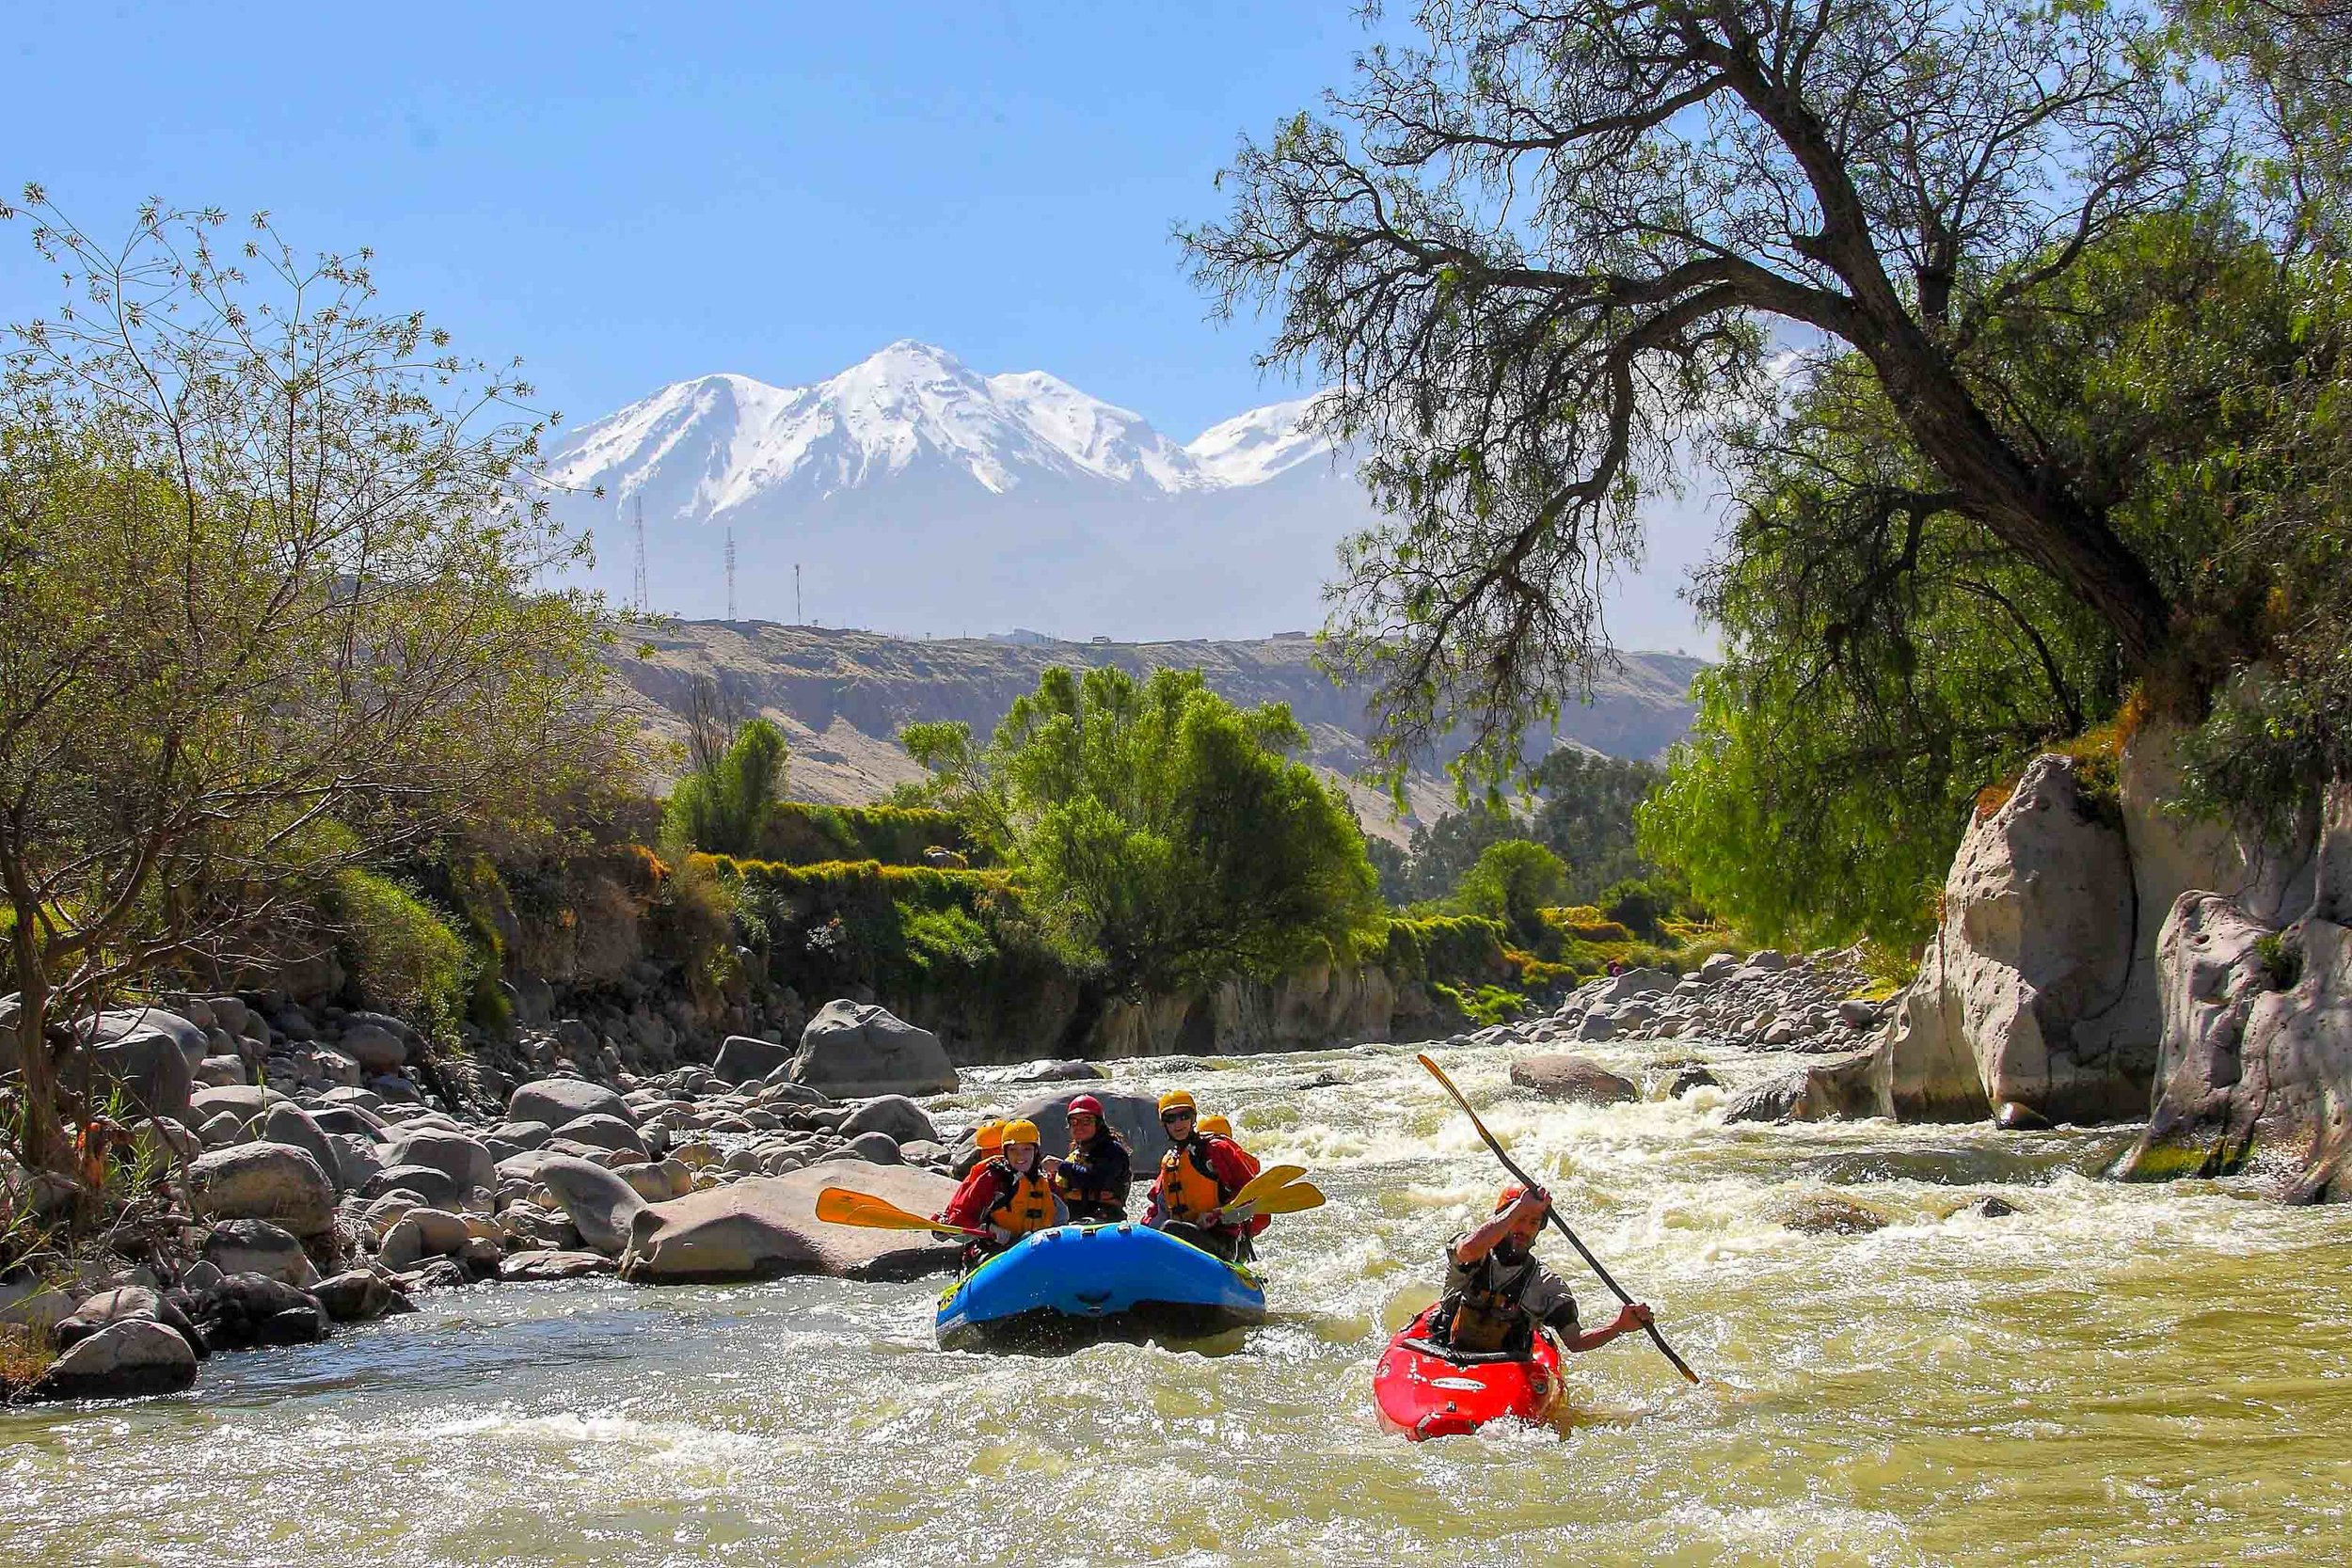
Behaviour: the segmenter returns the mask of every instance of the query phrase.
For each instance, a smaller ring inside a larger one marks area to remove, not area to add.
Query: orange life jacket
[[[1171,1147],[1163,1159],[1158,1185],[1161,1207],[1169,1222],[1199,1223],[1203,1215],[1221,1208],[1231,1194],[1206,1164],[1206,1143],[1203,1139],[1195,1145]]]
[[[996,1208],[987,1215],[989,1222],[1020,1236],[1055,1226],[1057,1198],[1051,1182],[1035,1167],[1026,1177],[1016,1173],[1009,1164],[999,1161],[999,1175],[1005,1195]]]

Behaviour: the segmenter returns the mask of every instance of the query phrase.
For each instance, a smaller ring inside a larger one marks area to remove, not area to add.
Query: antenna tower
[[[726,532],[724,549],[724,560],[726,589],[726,620],[732,624],[737,618],[736,583],[737,554],[730,525]]]
[[[632,594],[635,610],[640,614],[646,613],[648,607],[647,573],[643,499],[641,494],[635,499],[634,534],[634,562]]]
[[[795,625],[805,625],[805,619],[803,613],[801,581],[801,564],[796,562],[794,568],[795,600]]]

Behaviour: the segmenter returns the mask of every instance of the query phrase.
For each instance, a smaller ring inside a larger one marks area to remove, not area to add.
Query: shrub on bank
[[[758,861],[794,865],[872,861],[887,865],[923,866],[925,850],[936,847],[962,853],[971,852],[962,830],[954,815],[938,809],[885,805],[843,807],[796,801],[778,801],[771,808],[756,850]]]

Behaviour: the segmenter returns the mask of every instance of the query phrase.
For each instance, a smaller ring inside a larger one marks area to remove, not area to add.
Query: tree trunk
[[[2171,613],[2167,596],[2143,560],[2100,516],[2082,504],[2046,467],[2031,464],[2000,434],[1933,344],[1908,320],[1861,344],[1912,438],[1950,486],[1968,499],[1963,509],[2031,563],[2051,575],[2103,618],[2116,635],[2125,668],[2137,674],[2150,669],[2169,642]]]
[[[20,952],[18,1010],[14,1025],[19,1070],[24,1088],[24,1156],[32,1167],[70,1175],[74,1165],[58,1113],[56,1066],[47,1037],[51,997],[35,966],[24,961]]]

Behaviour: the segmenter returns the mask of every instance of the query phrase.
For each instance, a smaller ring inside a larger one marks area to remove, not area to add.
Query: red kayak
[[[1561,1400],[1560,1348],[1549,1332],[1537,1333],[1531,1355],[1482,1354],[1448,1351],[1424,1338],[1433,1307],[1391,1340],[1375,1370],[1374,1393],[1383,1425],[1414,1440],[1471,1433],[1488,1422],[1507,1418],[1540,1422]]]

